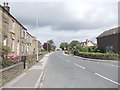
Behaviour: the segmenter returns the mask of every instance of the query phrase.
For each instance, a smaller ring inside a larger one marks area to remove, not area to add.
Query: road
[[[86,60],[80,57],[70,56],[65,55],[61,52],[57,52],[53,54],[52,54],[49,56],[45,72],[43,79],[43,82],[41,84],[41,88],[118,88],[118,85],[120,85],[118,82],[118,68],[117,64],[107,63],[101,62],[97,62]]]

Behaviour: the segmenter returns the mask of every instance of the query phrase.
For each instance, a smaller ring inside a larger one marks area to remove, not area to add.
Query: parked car
[[[67,50],[64,51],[65,54],[69,54]]]

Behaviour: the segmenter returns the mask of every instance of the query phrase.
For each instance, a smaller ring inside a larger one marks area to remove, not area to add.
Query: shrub
[[[26,60],[30,63],[36,60],[36,55],[28,55],[30,56],[26,56]]]
[[[81,52],[88,52],[88,47],[82,47],[81,50]]]
[[[110,60],[116,60],[119,55],[115,53],[102,53],[88,52],[81,52],[77,53],[77,56],[79,56],[87,58],[99,59]]]
[[[13,65],[17,63],[18,62],[14,61],[3,59],[1,65],[2,65],[2,69],[3,68]]]

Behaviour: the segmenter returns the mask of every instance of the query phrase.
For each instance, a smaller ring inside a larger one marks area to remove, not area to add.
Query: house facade
[[[4,3],[4,6],[0,6],[0,10],[2,14],[1,15],[0,17],[2,18],[2,30],[1,28],[2,32],[2,46],[9,46],[11,48],[12,52],[17,54],[18,55],[23,55],[24,52],[22,52],[22,44],[24,40],[23,41],[22,32],[23,30],[27,30],[21,23],[17,21],[18,20],[14,18],[10,13],[10,6],[9,8],[8,3]]]
[[[0,46],[9,46],[11,48],[12,52],[17,54],[19,56],[23,56],[35,54],[37,45],[36,42],[37,42],[36,37],[33,37],[21,23],[15,18],[10,14],[10,6],[9,8],[8,3],[4,3],[2,7],[0,4]]]
[[[2,16],[2,11],[0,10],[0,57],[2,53],[2,17],[1,16]],[[1,8],[0,8],[1,9]]]
[[[104,32],[97,37],[97,42],[98,48],[103,50],[107,52],[113,52],[120,53],[120,43],[119,45],[120,41],[120,33],[118,28],[114,28],[109,30],[108,30]]]
[[[96,46],[96,44],[90,40],[89,41],[87,38],[85,42],[81,42],[80,45],[83,47],[89,47]]]

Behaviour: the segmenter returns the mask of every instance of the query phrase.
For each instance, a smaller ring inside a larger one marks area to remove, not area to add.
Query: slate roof
[[[27,30],[20,22],[7,11],[4,9],[2,5],[0,5],[0,9],[4,11],[16,21],[20,26],[26,30]]]
[[[120,26],[118,30],[118,28],[119,27],[115,28],[105,31],[96,38],[107,36],[120,33],[119,29],[120,29]]]

